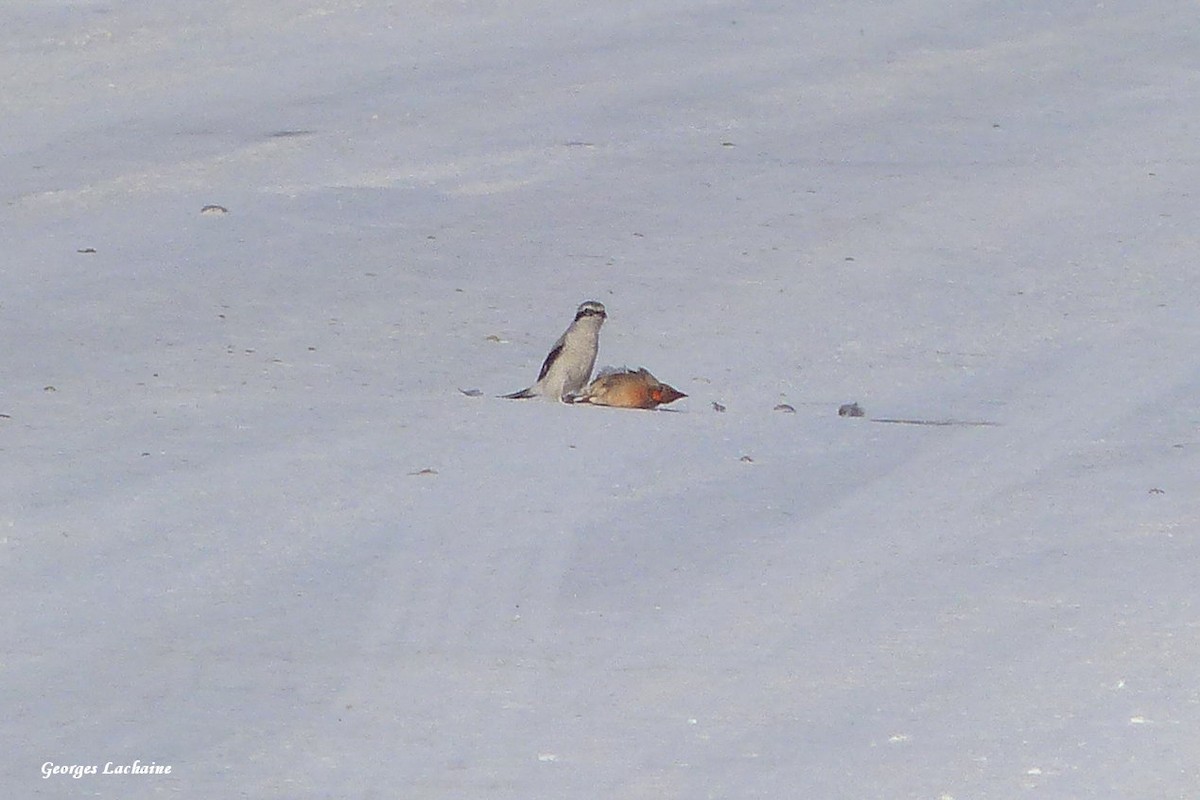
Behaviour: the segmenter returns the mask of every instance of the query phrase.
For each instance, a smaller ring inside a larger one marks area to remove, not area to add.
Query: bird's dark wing
[[[540,370],[537,380],[540,381],[546,376],[551,366],[557,359],[563,351],[563,342],[558,342],[547,356]]]

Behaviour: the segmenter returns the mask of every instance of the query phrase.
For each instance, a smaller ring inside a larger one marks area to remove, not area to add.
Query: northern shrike
[[[586,301],[579,306],[573,321],[551,349],[542,366],[536,382],[531,387],[502,397],[513,399],[540,397],[556,400],[563,400],[581,390],[588,382],[597,356],[599,331],[606,317],[605,307],[597,301]]]

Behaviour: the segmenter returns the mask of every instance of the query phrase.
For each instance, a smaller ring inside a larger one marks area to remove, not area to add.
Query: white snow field
[[[0,5],[0,564],[3,576],[0,793],[5,798],[818,799],[1200,798],[1200,48],[1200,6],[1171,0],[1016,2],[707,0],[444,2],[11,0]],[[642,366],[691,396],[655,413],[496,398],[530,384],[548,348],[587,298],[608,306],[598,365]]]

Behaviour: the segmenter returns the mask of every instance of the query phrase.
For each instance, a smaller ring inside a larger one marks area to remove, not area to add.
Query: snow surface
[[[13,0],[0,7],[0,333],[0,487],[2,796],[16,798],[929,798],[1192,798],[1200,796],[1200,423],[1196,221],[1200,212],[1200,8],[1173,0],[1017,2],[699,0],[446,2]],[[609,307],[599,363],[642,366],[691,396],[668,411],[642,412],[495,399],[528,383],[578,303],[589,298]],[[170,776],[42,776],[41,765],[131,764],[171,765]],[[866,418],[836,415],[857,400]]]

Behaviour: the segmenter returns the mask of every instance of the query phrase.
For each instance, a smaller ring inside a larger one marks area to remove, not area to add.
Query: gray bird
[[[587,301],[580,305],[573,321],[551,349],[542,366],[536,382],[530,387],[502,397],[513,399],[541,397],[560,401],[579,392],[588,383],[597,356],[599,331],[606,317],[605,307],[597,301]]]

